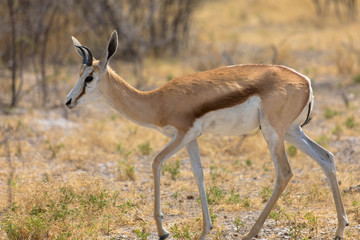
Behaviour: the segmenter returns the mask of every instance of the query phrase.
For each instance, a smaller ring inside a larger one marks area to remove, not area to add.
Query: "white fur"
[[[209,112],[200,118],[195,121],[194,126],[196,128],[200,128],[202,134],[212,133],[215,134],[228,135],[226,136],[236,135],[236,136],[244,134],[260,126],[259,115],[259,110],[261,107],[261,101],[260,97],[256,96],[252,96],[246,101],[241,104],[232,107]]]

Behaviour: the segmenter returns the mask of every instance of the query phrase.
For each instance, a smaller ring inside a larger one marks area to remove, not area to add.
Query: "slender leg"
[[[336,239],[343,238],[344,233],[344,229],[348,224],[347,218],[342,202],[337,180],[336,173],[334,158],[333,154],[328,151],[313,141],[308,137],[306,135],[299,126],[292,126],[288,131],[285,139],[291,143],[300,150],[305,153],[313,159],[320,165],[324,172],[327,178],[332,191],[333,196],[336,207],[338,220],[338,227],[336,233]]]
[[[203,230],[201,235],[199,239],[201,240],[205,240],[206,238],[207,233],[211,230],[212,226],[210,217],[204,184],[204,180],[203,171],[201,164],[200,157],[200,153],[197,140],[195,138],[194,140],[187,144],[186,147],[187,151],[189,155],[192,167],[193,173],[197,182],[201,200],[203,219]]]
[[[154,186],[154,194],[155,198],[154,205],[154,216],[160,240],[164,240],[169,236],[169,232],[168,232],[163,228],[162,221],[163,216],[161,211],[160,186],[160,181],[161,169],[163,162],[174,154],[190,141],[194,138],[190,135],[186,135],[182,133],[178,133],[172,140],[155,158],[153,164]]]
[[[262,212],[248,234],[248,235],[243,238],[243,240],[249,240],[256,236],[259,232],[266,219],[280,196],[283,191],[293,175],[291,171],[291,168],[287,158],[284,146],[284,141],[283,137],[279,136],[275,130],[265,120],[261,122],[262,132],[267,143],[273,161],[275,166],[276,173],[276,177],[275,186],[271,196]]]

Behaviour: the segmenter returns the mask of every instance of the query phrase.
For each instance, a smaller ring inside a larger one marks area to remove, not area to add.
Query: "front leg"
[[[155,193],[154,194],[155,198],[154,205],[154,216],[160,240],[164,240],[168,237],[170,233],[163,228],[162,221],[163,217],[161,209],[160,188],[160,183],[161,169],[163,162],[174,154],[184,146],[189,141],[186,141],[186,135],[182,133],[178,133],[172,140],[155,158],[153,164],[154,185],[154,189]]]
[[[197,183],[198,185],[201,202],[202,207],[203,221],[203,228],[201,236],[200,235],[199,240],[205,240],[208,233],[211,230],[212,226],[211,220],[209,212],[204,183],[204,178],[203,171],[200,158],[200,152],[196,138],[189,143],[186,146],[191,162],[192,169]]]

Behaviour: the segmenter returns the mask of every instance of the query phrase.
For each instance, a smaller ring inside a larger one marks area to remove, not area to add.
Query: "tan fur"
[[[157,89],[146,92],[139,91],[129,85],[109,68],[105,79],[101,79],[100,90],[116,109],[122,112],[135,121],[146,124],[152,124],[159,127],[172,126],[185,131],[192,127],[194,121],[208,112],[237,105],[247,100],[250,96],[257,95],[262,99],[263,109],[270,123],[278,130],[287,126],[297,118],[309,100],[310,90],[309,81],[301,75],[285,67],[270,65],[236,65],[192,74],[176,78]]]
[[[139,91],[131,86],[127,83],[120,77],[119,77],[109,66],[104,78],[100,80],[99,90],[105,98],[109,104],[132,120],[144,124],[151,124],[156,122],[156,106],[160,104],[153,102],[153,97],[146,92]]]

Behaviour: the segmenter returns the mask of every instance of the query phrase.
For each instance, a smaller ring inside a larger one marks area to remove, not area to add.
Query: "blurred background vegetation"
[[[317,34],[305,33],[309,31],[325,33],[330,25],[334,30],[358,23],[358,7],[357,0],[304,0],[293,2],[282,1],[270,2],[260,0],[239,2],[202,0],[102,0],[98,1],[82,0],[58,0],[54,1],[40,0],[2,0],[0,4],[1,25],[0,30],[0,73],[2,87],[0,101],[2,107],[17,107],[26,95],[37,96],[31,100],[35,106],[51,106],[61,104],[51,97],[64,98],[59,86],[63,80],[61,73],[68,66],[79,63],[72,51],[70,36],[75,35],[94,51],[95,56],[100,56],[109,34],[114,29],[118,30],[120,43],[116,57],[129,64],[131,72],[136,79],[134,83],[136,87],[144,88],[148,80],[144,73],[143,67],[145,59],[163,59],[176,57],[182,61],[197,58],[194,71],[207,69],[235,63],[271,63],[286,64],[296,67],[302,63],[289,60],[289,58],[308,58],[318,59],[325,52],[318,39],[308,44],[299,44],[299,41],[311,41]],[[341,74],[352,72],[358,62],[358,49],[350,28],[337,33],[343,40],[334,39],[328,57]],[[328,35],[323,38],[334,38]],[[171,72],[167,78],[172,78]],[[231,6],[226,8],[220,6]]]
[[[96,1],[84,0],[76,1],[70,0],[58,1],[37,0],[33,1],[27,0],[9,0],[0,2],[0,13],[2,21],[0,43],[2,47],[1,54],[1,72],[3,76],[11,75],[11,107],[17,106],[21,100],[23,94],[29,93],[35,88],[39,88],[41,106],[46,106],[49,100],[49,92],[56,91],[57,77],[57,72],[67,65],[74,62],[69,52],[72,48],[68,38],[73,34],[79,37],[99,55],[110,32],[115,29],[119,32],[120,47],[117,56],[124,60],[132,62],[135,66],[135,75],[142,66],[143,58],[149,56],[160,57],[166,54],[176,55],[187,44],[189,29],[189,20],[199,1],[183,0],[126,0],[118,1],[106,0]],[[23,83],[27,81],[27,75],[28,70],[36,76],[36,84],[25,89]]]

